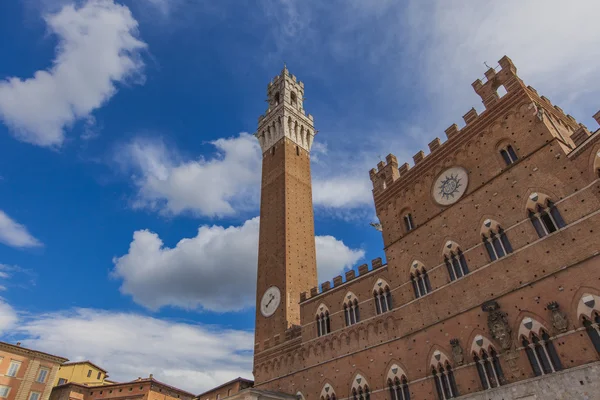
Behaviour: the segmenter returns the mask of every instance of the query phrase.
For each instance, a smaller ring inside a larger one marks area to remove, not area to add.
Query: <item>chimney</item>
[[[21,346],[21,342],[17,342],[16,345],[17,346]]]
[[[149,375],[149,379],[153,379],[153,375],[151,372]]]

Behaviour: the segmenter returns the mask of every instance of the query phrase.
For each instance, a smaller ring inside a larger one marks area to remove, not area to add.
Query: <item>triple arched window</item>
[[[455,243],[451,241],[448,241],[445,246],[444,251],[444,262],[447,268],[451,282],[462,277],[469,273],[469,272],[466,260],[459,246]]]
[[[349,292],[344,299],[343,307],[344,311],[346,326],[349,326],[359,322],[360,320],[359,305],[357,297],[351,292]]]
[[[374,287],[373,292],[376,310],[377,315],[384,313],[392,309],[392,298],[388,283],[381,279],[378,279]]]
[[[400,366],[393,364],[390,369],[388,373],[387,380],[388,387],[390,394],[390,400],[411,400],[408,382],[406,375]]]
[[[321,304],[318,309],[316,316],[317,334],[319,337],[330,333],[331,332],[330,321],[329,311],[325,305]]]
[[[582,296],[577,309],[578,316],[581,318],[582,323],[586,330],[587,334],[591,341],[596,351],[600,354],[600,297],[587,293]]]
[[[489,219],[486,219],[481,230],[482,238],[484,244],[491,261],[494,261],[507,255],[513,252],[512,247],[504,231],[497,222]]]
[[[423,264],[417,261],[412,263],[410,277],[416,299],[417,298],[421,297],[431,292],[431,286],[427,272]]]
[[[454,398],[459,396],[458,388],[457,388],[452,368],[449,362],[447,361],[444,363],[440,363],[432,366],[432,374],[435,382],[436,390],[439,400],[444,400]]]
[[[487,338],[480,335],[475,337],[472,347],[473,360],[474,360],[481,383],[484,390],[497,387],[503,384],[505,380],[499,359],[495,349]]]
[[[540,238],[552,233],[565,226],[564,221],[559,211],[550,199],[546,195],[537,193],[532,193],[529,197],[527,205],[528,213],[530,219],[537,233]]]
[[[537,321],[529,317],[525,317],[522,321],[519,332],[521,337],[521,341],[534,374],[538,376],[549,374],[562,370],[562,365],[553,343],[546,329]]]
[[[332,386],[328,383],[326,383],[322,389],[320,396],[320,400],[336,400],[337,398],[334,390]]]

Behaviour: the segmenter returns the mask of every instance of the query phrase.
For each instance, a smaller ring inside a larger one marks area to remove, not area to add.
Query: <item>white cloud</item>
[[[243,210],[256,208],[260,184],[261,154],[257,139],[246,133],[242,133],[237,137],[217,140],[210,142],[218,152],[208,159],[185,160],[176,152],[170,151],[162,141],[137,138],[118,151],[115,157],[119,160],[126,160],[126,164],[135,172],[133,179],[138,191],[134,205],[158,210],[166,214],[178,214],[190,212],[200,215],[215,217],[227,216]]]
[[[167,305],[191,309],[202,309],[221,312],[242,310],[253,306],[255,301],[255,288],[258,251],[258,235],[259,221],[258,217],[247,221],[241,226],[224,228],[220,226],[201,226],[196,237],[181,239],[174,248],[166,247],[157,234],[146,230],[136,231],[127,254],[114,259],[114,276],[123,280],[121,292],[132,296],[135,302],[151,309],[157,309]],[[318,268],[320,278],[329,279],[352,265],[364,256],[364,251],[349,248],[342,242],[331,236],[316,236],[316,243]]]
[[[567,4],[559,0],[521,2],[517,0],[478,2],[476,7],[469,3],[452,4],[439,0],[434,2],[413,1],[407,16],[410,20],[419,22],[411,26],[415,43],[426,39],[428,44],[419,48],[423,70],[422,79],[431,94],[430,99],[443,115],[453,119],[444,121],[444,127],[459,119],[474,102],[480,103],[470,86],[473,81],[484,76],[484,60],[491,66],[496,66],[499,59],[506,54],[514,61],[524,82],[535,87],[553,101],[580,118],[589,120],[597,105],[588,101],[600,91],[600,82],[597,78],[597,70],[600,63],[600,48],[597,44],[596,16],[600,11],[600,3],[594,0],[585,0]]]
[[[45,20],[51,33],[59,38],[56,54],[51,69],[37,71],[32,78],[24,80],[14,77],[0,82],[0,117],[19,140],[41,146],[59,147],[65,139],[64,130],[80,119],[89,120],[91,113],[109,100],[117,91],[116,83],[123,83],[133,77],[141,78],[143,66],[139,52],[147,46],[136,37],[138,24],[126,6],[116,4],[113,0],[88,0],[83,6],[66,5],[57,13],[46,15]]]
[[[221,327],[163,320],[133,313],[115,312],[93,309],[77,309],[38,315],[24,315],[11,333],[15,340],[20,340],[24,346],[66,357],[73,361],[89,359],[108,370],[111,378],[121,382],[152,374],[157,379],[193,393],[199,393],[240,375],[252,379],[252,354],[254,338],[253,332],[229,329]],[[6,319],[0,302],[0,330]]]
[[[330,280],[335,276],[340,274],[345,269],[350,269],[360,260],[366,255],[363,249],[352,249],[348,247],[341,241],[332,236],[326,236],[315,236],[319,281],[318,283]]]
[[[137,191],[133,206],[155,210],[167,215],[177,215],[189,212],[197,215],[213,217],[229,216],[258,209],[260,188],[262,155],[258,142],[254,137],[242,132],[239,136],[219,139],[209,143],[216,148],[216,153],[209,157],[202,157],[195,160],[185,159],[179,152],[171,150],[162,140],[137,138],[118,149],[115,154],[115,160],[129,171],[133,171],[132,178]],[[330,175],[313,179],[313,200],[316,207],[335,209],[349,209],[363,207],[371,204],[371,184],[366,171],[361,175]],[[316,156],[327,154],[326,145],[316,145]]]
[[[12,247],[22,248],[25,247],[36,247],[43,246],[41,242],[30,234],[25,226],[16,222],[12,219],[4,212],[0,209],[0,242]]]
[[[17,315],[14,309],[0,297],[0,334],[5,334],[15,327],[18,319]]]

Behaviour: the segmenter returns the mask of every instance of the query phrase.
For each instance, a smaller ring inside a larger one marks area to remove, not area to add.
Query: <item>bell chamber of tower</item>
[[[303,107],[304,91],[304,84],[288,71],[284,65],[282,72],[269,83],[267,92],[268,96],[268,108],[265,114],[259,117],[258,130],[255,134],[259,141],[263,154],[282,138],[285,137],[309,153],[315,136],[314,123],[312,115],[306,113]]]

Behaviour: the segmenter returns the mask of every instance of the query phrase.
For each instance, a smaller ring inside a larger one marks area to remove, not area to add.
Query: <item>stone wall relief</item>
[[[499,310],[500,308],[499,304],[495,301],[487,301],[482,306],[482,310],[488,313],[487,321],[489,330],[492,336],[500,345],[503,350],[509,350],[512,346],[512,340],[511,333],[512,331],[508,323],[507,314]]]

